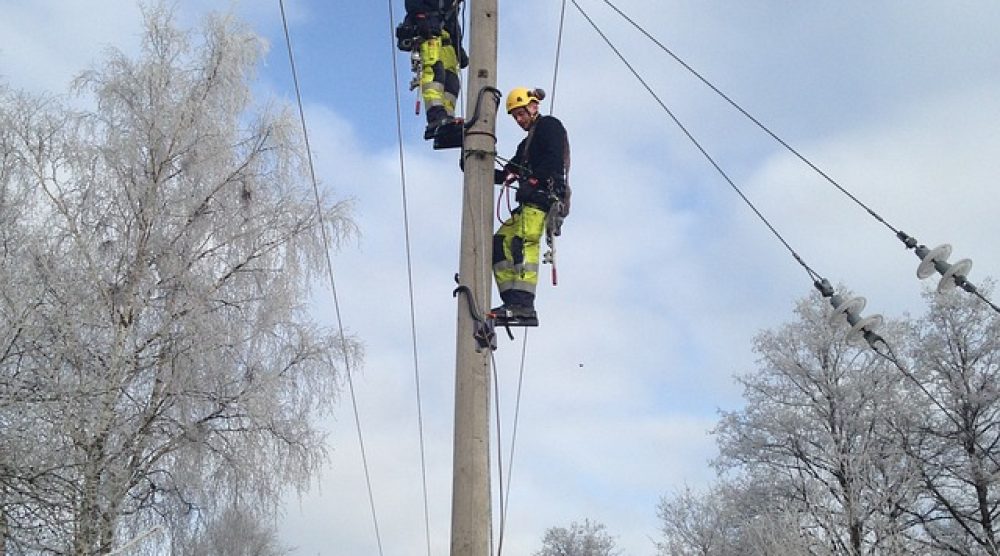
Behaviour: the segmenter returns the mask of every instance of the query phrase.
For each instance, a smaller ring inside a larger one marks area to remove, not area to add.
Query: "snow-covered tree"
[[[217,15],[206,20],[202,35],[181,31],[166,8],[147,8],[142,56],[135,60],[113,50],[103,64],[83,74],[75,83],[94,108],[70,110],[60,102],[0,90],[0,530],[6,530],[7,553],[105,554],[154,526],[175,532],[199,528],[236,500],[239,511],[270,512],[285,487],[303,487],[326,454],[314,417],[331,406],[345,361],[360,358],[358,344],[325,331],[309,319],[303,304],[315,275],[324,269],[325,234],[334,244],[352,229],[343,203],[315,202],[295,122],[287,111],[254,105],[249,86],[264,43],[237,20]]]
[[[657,543],[658,553],[665,556],[725,556],[732,554],[733,538],[738,526],[718,489],[700,495],[687,488],[682,491],[661,500],[658,511],[664,541]]]
[[[920,417],[901,430],[902,441],[909,458],[917,462],[922,489],[919,501],[907,507],[908,514],[920,523],[934,551],[953,554],[998,554],[1000,507],[1000,343],[1000,317],[987,305],[962,291],[946,295],[929,295],[930,312],[913,327],[909,351],[911,372],[923,388]]]
[[[585,519],[583,523],[574,522],[568,527],[553,527],[548,529],[544,535],[542,548],[533,556],[614,556],[622,553],[617,548],[615,538],[606,531],[605,525]]]
[[[800,531],[798,516],[785,510],[780,499],[775,496],[765,477],[739,482],[721,482],[702,494],[688,489],[663,498],[658,509],[663,540],[657,543],[658,553],[663,556],[757,556],[810,554],[809,544]]]
[[[738,378],[745,388],[745,409],[724,413],[716,431],[720,446],[719,469],[766,479],[771,493],[763,503],[780,509],[785,518],[794,517],[814,552],[853,555],[891,553],[889,548],[905,542],[900,537],[906,526],[899,509],[915,496],[913,462],[893,439],[896,420],[906,420],[913,406],[910,390],[899,388],[904,375],[864,344],[846,340],[843,319],[830,319],[831,310],[825,300],[815,295],[797,305],[798,321],[774,331],[765,331],[756,338],[755,351],[761,356],[758,370]]]
[[[237,508],[227,508],[206,523],[204,528],[196,533],[194,537],[185,543],[179,543],[183,548],[177,552],[187,556],[280,556],[290,553],[290,549],[282,546],[278,539],[277,532],[274,527],[268,525],[259,517]]]

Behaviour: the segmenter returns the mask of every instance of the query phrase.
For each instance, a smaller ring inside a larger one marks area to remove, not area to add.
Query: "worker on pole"
[[[562,219],[569,213],[570,190],[567,179],[570,158],[568,136],[563,124],[556,117],[539,115],[539,104],[546,97],[543,90],[518,87],[511,90],[506,99],[506,111],[528,135],[518,146],[514,157],[500,170],[494,172],[496,184],[518,182],[516,198],[518,205],[496,232],[493,239],[493,272],[503,305],[492,310],[498,324],[537,325],[537,315],[534,305],[539,268],[540,240],[548,224],[550,233],[558,234]]]
[[[462,35],[459,20],[459,11],[462,0],[405,0],[406,16],[396,31],[399,49],[406,51],[417,50],[419,64],[414,69],[419,75],[412,86],[419,85],[424,103],[427,123],[423,139],[435,139],[441,129],[456,125],[455,106],[461,87],[459,69],[468,66],[468,57],[462,47]]]

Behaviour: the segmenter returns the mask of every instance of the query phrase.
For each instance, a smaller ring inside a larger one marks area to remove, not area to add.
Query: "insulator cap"
[[[940,294],[952,289],[961,282],[964,283],[967,275],[971,269],[973,264],[970,259],[963,259],[953,264],[947,266],[949,267],[942,273],[942,277],[938,285],[937,290]]]
[[[852,317],[856,320],[859,316],[861,311],[865,308],[867,302],[864,297],[854,297],[843,301],[837,300],[837,302],[834,306],[834,310],[829,319],[829,323],[834,323],[842,317],[847,318],[853,325]],[[838,298],[841,296],[834,296]]]
[[[952,249],[950,245],[946,244],[942,244],[929,251],[923,246],[917,249],[917,254],[922,260],[917,269],[917,275],[919,279],[924,279],[932,275],[937,269],[937,263],[946,262],[951,253]]]

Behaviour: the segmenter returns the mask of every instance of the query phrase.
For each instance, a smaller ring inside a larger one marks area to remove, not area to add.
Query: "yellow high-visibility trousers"
[[[524,204],[514,211],[509,219],[502,224],[494,235],[493,246],[493,271],[497,286],[502,298],[510,291],[517,290],[531,294],[531,300],[537,288],[540,257],[540,240],[545,228],[546,212],[530,204]]]
[[[432,116],[432,112],[437,112],[436,108],[443,108],[449,117],[454,115],[456,101],[460,90],[459,64],[456,46],[452,42],[448,31],[442,31],[441,35],[421,41],[420,46],[420,51],[423,67],[420,80],[422,97],[425,103],[428,116]]]

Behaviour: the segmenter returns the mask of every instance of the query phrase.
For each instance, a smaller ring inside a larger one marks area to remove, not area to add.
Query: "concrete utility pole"
[[[495,97],[491,94],[478,95],[484,87],[496,88],[497,46],[497,0],[468,0],[470,11],[470,61],[467,80],[466,107],[469,116],[478,109],[478,118],[467,132],[464,142],[464,184],[460,265],[460,283],[468,287],[481,311],[489,310],[492,290],[491,269],[493,181],[496,117]],[[451,556],[488,556],[491,551],[491,495],[489,462],[490,440],[489,414],[490,404],[490,349],[477,350],[478,345],[473,335],[474,323],[467,304],[460,299],[458,305],[453,477]]]

